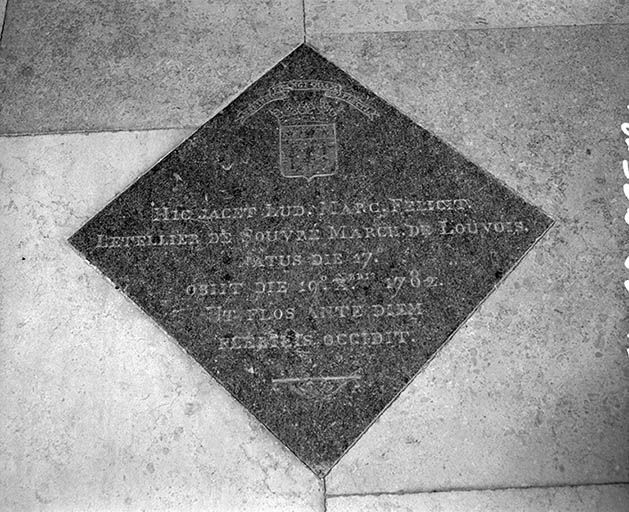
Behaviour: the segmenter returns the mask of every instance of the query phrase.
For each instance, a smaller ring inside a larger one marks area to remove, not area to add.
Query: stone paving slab
[[[611,0],[557,0],[513,1],[477,0],[465,3],[454,0],[434,0],[430,1],[408,0],[387,0],[374,2],[370,0],[305,0],[307,32],[310,37],[326,33],[412,31],[518,27],[623,23],[629,22],[629,4],[623,1]]]
[[[0,226],[0,411],[0,510],[215,510],[228,511],[323,510],[322,483],[291,453],[238,404],[146,316],[71,248],[66,239],[140,173],[190,134],[186,131],[150,132],[1,138],[0,143],[0,188],[2,192]]]
[[[605,485],[596,486],[559,487],[457,492],[443,492],[420,494],[336,497],[330,498],[327,503],[328,512],[450,512],[625,512],[629,501],[629,485]]]
[[[419,371],[552,224],[551,219],[344,74],[308,46],[303,44],[77,231],[69,242],[173,337],[197,361],[316,473],[322,476]]]
[[[629,447],[626,430],[629,414],[626,300],[622,262],[628,250],[622,219],[625,211],[620,164],[625,150],[618,126],[626,118],[627,46],[626,27],[609,26],[446,33],[369,34],[321,37],[314,44],[335,63],[490,172],[552,216],[557,223],[412,384],[331,471],[326,483],[330,494],[341,494],[617,482],[629,481]]]
[[[161,0],[153,2],[120,0],[83,2],[74,0],[43,2],[35,0],[13,0],[8,3],[5,28],[0,47],[0,133],[36,133],[56,131],[114,130],[199,126],[231,98],[282,58],[303,40],[301,0],[283,0],[250,3],[242,0]]]

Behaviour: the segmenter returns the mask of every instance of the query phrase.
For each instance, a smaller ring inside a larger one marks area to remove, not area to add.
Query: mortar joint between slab
[[[365,35],[412,34],[447,32],[452,32],[457,33],[462,32],[505,31],[526,30],[555,29],[577,29],[583,27],[607,27],[628,26],[629,23],[622,21],[617,22],[603,23],[596,23],[552,24],[501,26],[496,26],[443,28],[419,29],[391,30],[369,30],[318,32],[315,36],[326,38],[345,36]]]
[[[303,38],[303,42],[306,43],[307,41],[306,20],[306,5],[305,1],[307,0],[302,0],[301,4],[302,6],[302,22]]]
[[[512,486],[480,487],[457,487],[426,490],[416,489],[385,492],[343,493],[335,493],[325,494],[326,498],[357,497],[400,496],[422,494],[431,494],[461,492],[506,491],[514,490],[519,491],[533,489],[557,489],[587,487],[600,487],[629,485],[629,481],[612,481],[610,482],[590,482],[562,484]]]
[[[0,25],[0,49],[2,45],[2,42],[5,30],[7,16],[9,3],[10,0],[6,0],[4,8],[4,11],[2,15],[2,19]]]

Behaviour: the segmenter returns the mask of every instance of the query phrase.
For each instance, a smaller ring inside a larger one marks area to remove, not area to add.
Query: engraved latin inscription
[[[186,204],[146,204],[146,210],[150,213],[149,234],[97,233],[93,245],[98,250],[129,251],[150,249],[202,252],[217,259],[227,249],[231,255],[227,275],[199,275],[180,284],[178,304],[170,313],[176,316],[195,311],[212,330],[213,336],[204,341],[223,351],[282,351],[334,349],[343,351],[378,346],[390,350],[420,342],[411,329],[430,320],[430,304],[458,281],[457,270],[449,260],[423,261],[411,255],[418,245],[449,244],[452,238],[465,238],[471,243],[480,238],[516,238],[528,233],[527,220],[516,217],[487,219],[472,199],[463,197],[423,198],[386,197],[348,202],[332,197],[315,203],[293,204],[213,204],[202,196]],[[389,263],[394,256],[409,254],[392,270]],[[366,289],[381,301],[366,300],[361,291]],[[151,228],[167,232],[150,233]]]

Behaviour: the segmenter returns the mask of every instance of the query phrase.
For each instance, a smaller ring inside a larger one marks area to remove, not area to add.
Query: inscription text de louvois
[[[209,206],[189,208],[151,205],[153,223],[168,225],[200,222],[212,224],[222,221],[222,225],[238,220],[269,219],[283,218],[313,220],[307,228],[296,229],[288,223],[283,229],[265,230],[245,226],[235,232],[224,228],[206,233],[204,239],[196,232],[113,234],[99,233],[96,242],[96,248],[115,248],[147,246],[197,246],[204,247],[208,244],[254,243],[297,242],[310,242],[324,240],[345,240],[431,236],[429,235],[479,235],[496,233],[515,234],[528,231],[524,221],[499,219],[488,221],[477,221],[468,216],[465,222],[457,222],[448,217],[414,224],[409,221],[396,224],[325,223],[331,218],[338,219],[347,218],[352,219],[370,217],[379,221],[392,216],[408,218],[410,213],[422,214],[422,219],[427,219],[426,214],[434,214],[474,210],[471,201],[463,198],[419,201],[406,199],[391,198],[384,202],[361,202],[346,204],[335,201],[322,202],[317,205],[266,205],[215,209]],[[301,265],[302,259],[298,257],[288,265]]]

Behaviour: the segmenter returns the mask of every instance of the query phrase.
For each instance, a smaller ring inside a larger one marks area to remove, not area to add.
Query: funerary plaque
[[[151,317],[241,403],[318,475],[324,474],[476,308],[552,223],[550,218],[336,67],[307,45],[300,46],[128,188],[70,238],[71,244]]]

